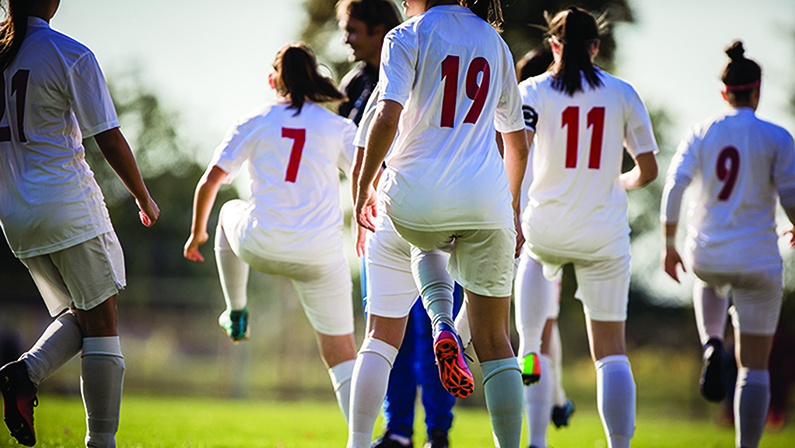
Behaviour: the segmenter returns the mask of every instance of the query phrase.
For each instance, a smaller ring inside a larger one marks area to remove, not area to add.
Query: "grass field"
[[[298,447],[315,448],[328,447],[343,448],[346,442],[346,432],[341,414],[335,404],[330,402],[285,402],[191,398],[169,398],[125,396],[122,408],[122,424],[117,438],[118,448],[153,448],[266,447],[283,448]],[[719,427],[707,419],[699,420],[669,416],[647,415],[640,412],[632,448],[730,448],[734,446],[732,429]],[[36,410],[36,428],[39,448],[80,447],[85,433],[85,418],[80,397],[40,396],[40,405]],[[574,415],[570,427],[558,430],[551,426],[549,433],[550,448],[606,448],[600,421],[594,410],[581,409]],[[451,434],[451,447],[456,448],[483,448],[493,446],[486,410],[470,407],[456,409],[456,416]],[[795,427],[790,426],[775,434],[765,433],[761,448],[795,448]],[[17,446],[3,427],[0,446]],[[414,443],[420,447],[423,438],[418,435]],[[418,425],[416,434],[423,434],[423,429]]]

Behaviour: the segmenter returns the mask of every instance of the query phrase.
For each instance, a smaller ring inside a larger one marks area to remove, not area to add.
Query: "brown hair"
[[[285,46],[278,52],[272,67],[276,70],[275,82],[276,90],[280,95],[289,97],[291,103],[288,108],[297,110],[294,115],[300,114],[303,105],[306,100],[316,102],[341,101],[346,96],[338,90],[331,79],[322,76],[318,71],[318,66],[313,52],[304,43],[293,43]]]
[[[592,48],[599,40],[600,26],[595,19],[588,11],[572,6],[566,10],[559,12],[548,24],[547,34],[560,45],[560,59],[556,66],[556,71],[553,77],[552,87],[571,96],[582,90],[581,73],[583,74],[587,83],[594,88],[603,85],[598,72],[592,62],[590,52]]]
[[[384,24],[384,32],[387,32],[401,23],[401,17],[393,0],[340,0],[336,6],[337,20],[342,21],[351,18],[362,21],[368,27],[368,32],[372,32],[373,28],[381,24]]]
[[[726,95],[733,101],[749,101],[752,90],[758,87],[761,80],[761,68],[757,63],[745,57],[743,45],[741,41],[736,41],[724,51],[729,56],[730,60],[724,70],[721,79],[726,87]]]
[[[502,32],[502,26],[504,22],[500,0],[459,0],[461,5],[468,8],[479,17],[493,26],[498,32]]]
[[[33,0],[6,0],[4,6],[7,15],[7,19],[0,23],[0,70],[4,71],[11,63],[19,51],[27,33],[27,26],[28,18]]]

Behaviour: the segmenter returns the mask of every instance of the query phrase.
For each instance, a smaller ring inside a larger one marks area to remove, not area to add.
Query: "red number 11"
[[[587,113],[587,127],[592,127],[592,134],[589,157],[588,168],[593,169],[599,169],[602,149],[605,115],[605,107],[594,107]],[[579,134],[579,106],[570,106],[563,111],[561,127],[567,127],[566,157],[565,168],[575,168],[577,163]]]

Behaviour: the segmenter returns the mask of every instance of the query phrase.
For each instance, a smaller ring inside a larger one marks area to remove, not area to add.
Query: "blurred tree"
[[[516,60],[532,49],[544,44],[546,20],[544,15],[545,11],[552,15],[570,6],[572,2],[556,0],[536,1],[514,0],[503,0],[503,11],[505,20],[503,37],[510,47]],[[301,32],[300,39],[311,47],[322,61],[329,65],[340,77],[349,70],[351,65],[343,55],[331,51],[335,43],[339,41],[340,32],[337,23],[335,10],[336,0],[304,0],[304,8],[307,14],[307,19]],[[573,4],[591,12],[598,17],[607,12],[605,18],[609,23],[626,22],[634,22],[634,17],[628,0],[582,0]],[[615,37],[608,31],[602,38],[597,64],[609,71],[613,68],[616,46]]]

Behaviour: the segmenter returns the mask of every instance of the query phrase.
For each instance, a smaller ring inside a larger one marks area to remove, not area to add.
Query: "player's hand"
[[[782,233],[782,236],[788,236],[789,240],[789,244],[791,248],[795,246],[795,226],[791,226],[791,227]]]
[[[355,245],[357,257],[363,257],[365,254],[365,246],[367,231],[366,229],[359,225],[357,225],[357,232]]]
[[[375,233],[375,229],[373,220],[377,215],[376,204],[377,202],[375,189],[370,185],[366,190],[360,189],[355,206],[355,215],[358,224],[364,228]]]
[[[677,266],[681,266],[682,272],[686,272],[684,265],[680,256],[676,248],[672,247],[668,247],[664,249],[663,258],[663,263],[665,272],[673,279],[678,283],[680,282],[678,275]]]
[[[160,214],[160,210],[156,203],[150,198],[142,203],[136,199],[136,203],[139,209],[139,217],[143,225],[147,227],[151,227],[157,220]]]
[[[191,261],[198,262],[204,262],[205,260],[201,254],[198,249],[200,245],[204,244],[209,238],[209,236],[205,231],[202,235],[197,235],[191,234],[191,235],[185,245],[183,254],[185,258]]]
[[[515,226],[517,235],[516,239],[515,258],[519,258],[521,254],[522,248],[526,240],[523,233],[520,216],[515,215]]]

